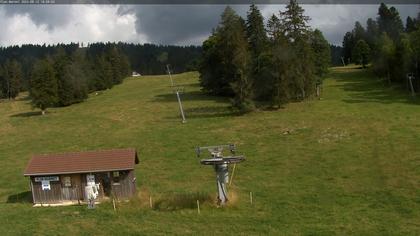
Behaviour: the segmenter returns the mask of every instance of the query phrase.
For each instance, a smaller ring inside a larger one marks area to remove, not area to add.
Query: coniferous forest
[[[343,39],[343,56],[346,63],[354,63],[365,67],[370,63],[372,69],[387,85],[398,84],[408,87],[408,75],[413,75],[416,79],[413,80],[413,86],[416,91],[420,91],[420,80],[418,79],[420,74],[420,68],[419,64],[420,58],[420,12],[416,19],[408,16],[404,25],[399,13],[395,7],[390,7],[383,3],[379,6],[377,18],[368,18],[365,29],[360,22],[355,22],[354,30],[346,33]]]
[[[119,83],[133,71],[146,75],[166,73],[166,65],[170,63],[172,72],[177,73],[195,70],[201,51],[201,47],[191,46],[186,47],[176,46],[167,46],[147,44],[109,43],[98,43],[90,44],[85,47],[75,43],[69,44],[47,45],[25,45],[0,48],[0,98],[7,99],[14,99],[21,91],[29,91],[33,106],[45,111],[47,107],[65,106],[80,102],[87,98],[89,92],[108,89]]]
[[[310,18],[304,15],[304,11],[295,0],[291,0],[285,11],[271,16],[265,25],[264,20],[257,6],[251,4],[245,20],[236,14],[232,8],[228,7],[224,10],[219,24],[212,34],[203,44],[203,57],[199,67],[201,83],[204,90],[212,94],[232,97],[232,105],[243,112],[252,111],[258,104],[269,104],[272,108],[277,108],[291,101],[301,101],[316,94],[331,63],[331,57],[330,46],[320,31],[311,29],[308,25]]]

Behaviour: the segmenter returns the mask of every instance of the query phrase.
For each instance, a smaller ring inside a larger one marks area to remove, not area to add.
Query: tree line
[[[176,73],[195,69],[201,48],[193,46],[189,47],[130,44],[122,43],[98,43],[90,44],[86,47],[72,42],[71,44],[45,45],[28,45],[0,48],[0,98],[7,99],[14,99],[22,91],[28,91],[34,107],[38,107],[44,112],[47,107],[66,106],[83,101],[90,92],[108,89],[114,85],[118,84],[134,70],[142,74],[160,74],[165,73],[165,64],[171,64],[171,70]]]
[[[420,91],[420,69],[419,65],[420,57],[420,12],[416,19],[408,16],[404,25],[399,13],[395,7],[389,7],[383,3],[379,6],[377,19],[369,18],[366,23],[366,30],[360,22],[355,22],[354,30],[346,33],[343,39],[343,56],[346,63],[353,63],[361,65],[365,68],[368,64],[372,64],[372,69],[376,74],[385,79],[390,84],[392,83],[407,84],[407,75],[411,74],[415,76],[414,86],[417,91]]]
[[[203,42],[202,48],[203,52],[199,67],[201,85],[206,92],[217,95],[228,96],[232,98],[232,105],[243,112],[248,112],[258,106],[267,104],[273,108],[277,108],[291,101],[300,101],[314,95],[326,74],[331,60],[330,46],[324,37],[321,31],[311,29],[308,25],[310,18],[304,15],[304,11],[295,0],[291,0],[284,11],[270,17],[266,25],[260,11],[255,5],[251,5],[245,20],[236,14],[232,8],[227,7],[222,14],[220,22],[208,39]]]

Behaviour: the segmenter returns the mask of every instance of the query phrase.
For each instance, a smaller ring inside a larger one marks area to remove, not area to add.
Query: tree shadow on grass
[[[187,121],[188,119],[203,118],[215,118],[222,117],[237,116],[241,115],[241,113],[230,108],[231,107],[221,106],[201,106],[203,107],[188,108],[184,109],[184,111]],[[173,117],[166,117],[172,119],[176,117],[177,120],[180,116],[178,115],[177,115]]]
[[[32,196],[31,191],[25,191],[23,192],[11,195],[9,195],[6,202],[9,203],[32,203]]]
[[[153,210],[166,211],[173,211],[185,209],[197,209],[197,199],[200,205],[203,204],[213,203],[214,199],[209,194],[200,192],[196,192],[194,193],[171,193],[163,195],[158,199],[155,202],[153,206]]]
[[[185,92],[181,92],[180,95],[182,101],[214,101],[220,103],[228,103],[229,99],[226,97],[211,96],[204,93],[200,91],[187,91]],[[175,92],[171,92],[171,93],[156,95],[152,101],[157,102],[177,102],[177,98]]]
[[[410,96],[408,92],[404,92],[404,88],[398,85],[390,86],[384,84],[384,82],[379,79],[373,79],[376,77],[370,72],[370,76],[366,76],[366,72],[363,70],[358,70],[345,74],[341,74],[336,77],[336,81],[340,82],[340,84],[334,86],[338,87],[347,92],[347,94],[350,98],[343,99],[344,102],[349,103],[379,103],[388,104],[397,103],[420,104],[420,100],[418,98]]]
[[[38,116],[42,115],[41,111],[33,111],[31,112],[27,112],[15,114],[10,116],[11,117],[27,117]]]

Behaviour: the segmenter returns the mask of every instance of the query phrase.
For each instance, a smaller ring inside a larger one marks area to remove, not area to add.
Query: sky
[[[200,45],[210,34],[212,29],[216,27],[220,19],[220,15],[225,7],[224,5],[0,5],[0,46],[5,46],[27,44],[51,44],[77,42],[81,43],[102,42],[119,42],[146,43],[180,45]],[[311,17],[310,26],[321,30],[326,38],[331,44],[340,45],[345,32],[352,30],[355,21],[359,21],[364,25],[369,17],[376,18],[378,5],[301,5],[305,10],[305,14]],[[415,17],[420,11],[420,5],[396,5],[404,24],[407,16]],[[284,9],[284,5],[259,5],[262,14],[266,19],[274,13]],[[245,5],[234,5],[233,7],[238,14],[245,17],[249,6]]]

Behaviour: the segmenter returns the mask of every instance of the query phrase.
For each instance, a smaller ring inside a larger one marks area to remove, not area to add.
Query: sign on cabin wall
[[[51,181],[59,181],[59,176],[45,176],[41,177],[35,177],[35,182]]]
[[[45,190],[43,191],[47,190],[51,190],[50,181],[46,180],[44,180],[40,183],[42,183],[42,190]]]
[[[70,176],[66,176],[62,178],[64,187],[71,187],[71,177]]]

